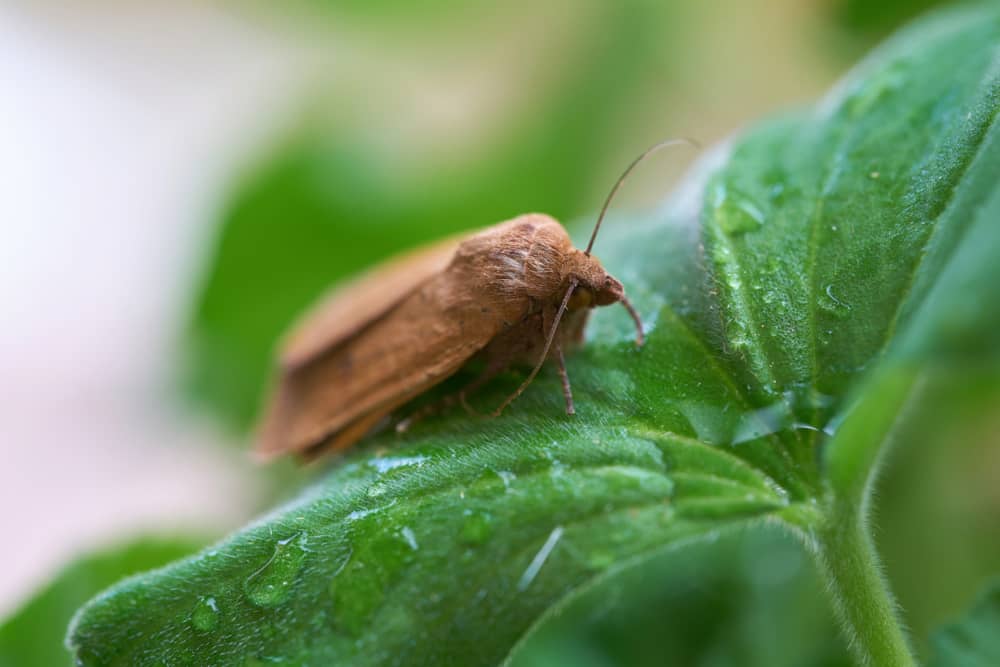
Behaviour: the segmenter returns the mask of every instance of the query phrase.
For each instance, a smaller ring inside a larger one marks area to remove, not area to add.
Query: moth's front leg
[[[636,328],[636,347],[643,347],[645,340],[642,321],[637,311],[633,305],[624,294],[621,297],[621,302],[628,312],[634,323]]]
[[[560,331],[556,332],[553,347],[550,353],[550,358],[555,362],[561,380],[567,415],[575,415],[575,409],[570,381],[566,367],[562,341],[563,337],[568,333],[569,342],[581,334],[578,330],[582,330],[581,326],[577,326],[581,320],[575,317],[576,313],[571,313],[561,321]],[[554,323],[556,310],[552,307],[543,309],[543,327],[541,333],[542,340],[547,335]]]
[[[575,415],[575,410],[570,382],[566,368],[562,346],[557,342],[555,346],[556,360],[562,384],[563,392],[566,405],[566,411],[567,415]]]

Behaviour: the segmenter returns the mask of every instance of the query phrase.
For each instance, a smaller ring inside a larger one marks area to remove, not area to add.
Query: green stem
[[[853,503],[842,501],[834,504],[829,524],[819,535],[818,558],[824,571],[837,613],[852,650],[860,665],[867,666],[911,667],[917,664],[897,614],[898,610],[882,573],[878,557],[868,532],[864,512]]]

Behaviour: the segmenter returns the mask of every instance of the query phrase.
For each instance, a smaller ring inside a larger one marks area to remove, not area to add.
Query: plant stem
[[[868,532],[864,512],[853,503],[842,501],[835,503],[826,528],[819,534],[818,559],[824,571],[836,610],[852,650],[861,666],[911,667],[917,664],[897,614],[898,610],[881,570],[877,554]]]

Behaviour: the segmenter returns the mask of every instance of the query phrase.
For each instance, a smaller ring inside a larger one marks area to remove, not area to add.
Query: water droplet
[[[878,102],[906,85],[906,78],[903,74],[905,63],[896,61],[854,87],[850,92],[845,102],[847,112],[853,119],[865,114]]]
[[[385,505],[377,507],[361,510],[356,510],[346,515],[345,520],[348,522],[353,522],[361,520],[369,516],[383,511],[395,505],[396,501],[394,498],[392,501]]]
[[[414,466],[420,467],[429,459],[425,456],[420,455],[416,456],[378,457],[368,461],[367,465],[375,469],[378,473],[383,474],[399,468]]]
[[[334,625],[347,635],[358,637],[370,627],[373,614],[383,606],[383,600],[394,584],[412,562],[423,537],[396,517],[393,512],[385,512],[394,505],[394,501],[381,507],[356,512],[349,528],[351,538],[350,551],[346,550],[327,587],[333,602]]]
[[[335,564],[333,571],[328,590],[331,595],[335,595],[339,575],[344,571],[351,559],[353,554],[353,549],[348,548],[335,560]]]
[[[728,441],[729,431],[726,425],[732,421],[722,417],[722,411],[718,406],[699,401],[681,401],[676,405],[696,434],[699,440],[712,444],[721,444]]]
[[[75,659],[75,663],[76,667],[88,667],[92,665],[101,665],[106,664],[106,661],[96,652],[90,649],[83,647],[77,649],[77,656]]]
[[[367,496],[373,498],[378,497],[386,493],[387,489],[386,485],[380,482],[376,482],[370,486],[367,490]]]
[[[279,541],[275,544],[274,552],[266,563],[248,577],[244,584],[244,590],[250,600],[256,605],[266,607],[275,606],[285,601],[288,597],[307,553],[305,547],[306,533],[298,533],[290,537]]]
[[[729,342],[730,347],[734,350],[738,351],[744,349],[749,348],[751,344],[750,340],[742,336],[734,336]]]
[[[416,539],[416,536],[413,530],[409,526],[404,526],[400,531],[401,536],[409,547],[414,551],[419,550],[419,545]]]
[[[824,426],[822,430],[825,434],[832,437],[837,431],[846,418],[848,411],[844,411],[833,416]]]
[[[729,236],[736,236],[757,230],[763,225],[765,218],[763,211],[747,196],[733,189],[721,184],[716,187],[714,195],[714,215],[722,231]]]
[[[818,298],[818,306],[824,310],[840,318],[846,317],[851,312],[851,305],[838,296],[834,292],[834,286],[831,284],[827,284],[822,295]]]
[[[201,631],[209,631],[215,628],[218,622],[219,610],[215,597],[201,597],[192,611],[191,620],[195,628]]]
[[[481,544],[485,542],[492,536],[494,529],[492,516],[488,513],[483,511],[466,510],[463,524],[461,532],[461,538],[464,542],[472,544]]]
[[[674,484],[673,480],[659,473],[632,466],[610,466],[604,469],[604,475],[609,478],[614,479],[622,491],[626,489],[636,490],[647,496],[657,496],[666,499],[672,496],[674,491]]]
[[[549,474],[553,477],[562,477],[566,469],[564,464],[559,460],[551,450],[546,449],[544,452],[545,457],[550,461],[550,467]]]
[[[785,189],[785,183],[775,183],[768,189],[768,195],[771,201],[775,203],[782,203],[784,199]]]
[[[735,445],[746,442],[778,432],[789,426],[793,416],[788,402],[781,401],[760,409],[748,412],[742,416],[735,429],[731,444]]]
[[[498,471],[494,471],[500,478],[504,485],[505,489],[509,490],[512,484],[516,479],[516,475],[514,472],[505,470],[500,470]]]

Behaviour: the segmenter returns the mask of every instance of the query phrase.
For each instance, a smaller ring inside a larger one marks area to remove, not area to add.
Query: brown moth
[[[625,170],[606,200],[585,251],[576,250],[561,223],[544,214],[526,214],[466,236],[448,239],[392,259],[331,293],[298,323],[284,341],[274,390],[262,422],[256,454],[265,460],[289,452],[311,457],[323,451],[345,449],[369,432],[393,411],[453,375],[475,356],[486,361],[482,374],[456,397],[464,404],[465,396],[514,363],[534,366],[522,385],[492,413],[496,416],[525,390],[548,359],[555,363],[561,376],[567,414],[575,414],[564,351],[582,342],[584,326],[592,308],[621,302],[635,321],[637,345],[643,345],[642,323],[620,283],[590,254],[607,207],[631,170],[654,150],[676,144],[676,140],[655,145],[641,155]],[[412,417],[399,423],[400,430],[412,422]]]

